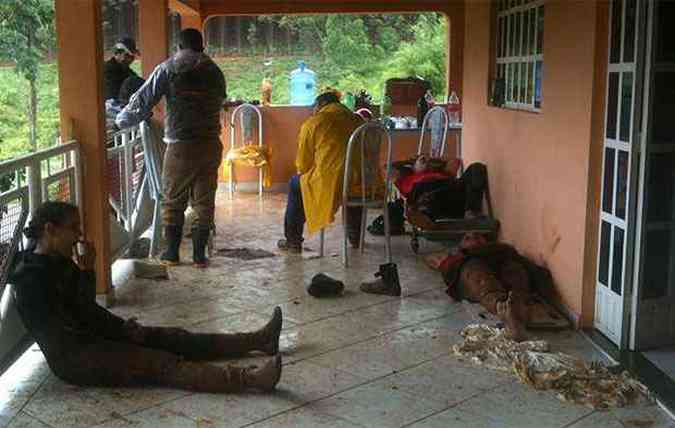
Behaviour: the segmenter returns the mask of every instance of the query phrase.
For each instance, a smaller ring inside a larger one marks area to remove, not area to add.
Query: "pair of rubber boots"
[[[379,266],[379,271],[374,274],[377,279],[370,282],[361,283],[360,290],[366,293],[375,294],[395,296],[401,296],[401,289],[397,269],[397,265],[394,263],[387,263]]]
[[[165,226],[165,238],[167,243],[167,247],[160,257],[161,262],[166,265],[175,266],[180,263],[179,251],[181,242],[183,235],[183,225],[177,226]],[[208,260],[206,256],[206,247],[208,243],[211,231],[210,227],[196,225],[192,227],[193,255],[193,260],[195,267],[204,268],[208,265]]]

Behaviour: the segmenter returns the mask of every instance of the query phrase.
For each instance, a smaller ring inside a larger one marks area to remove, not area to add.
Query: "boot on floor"
[[[168,225],[170,226],[165,226],[164,231],[167,247],[160,257],[160,262],[165,265],[170,266],[177,266],[180,262],[179,253],[182,236],[183,225]]]
[[[378,279],[371,282],[365,282],[361,284],[360,288],[362,292],[373,294],[396,296],[401,296],[401,289],[397,269],[397,265],[393,263],[388,263],[379,266],[379,271],[375,275]]]
[[[279,340],[283,322],[282,312],[280,307],[275,307],[272,317],[265,326],[258,330],[253,332],[245,333],[223,334],[215,335],[215,342],[214,357],[237,357],[242,356],[252,351],[258,351],[263,352],[268,355],[276,355],[279,350]]]
[[[193,258],[194,266],[198,268],[206,268],[208,265],[208,260],[206,256],[206,248],[211,232],[211,228],[207,226],[193,226],[192,230],[193,252]]]

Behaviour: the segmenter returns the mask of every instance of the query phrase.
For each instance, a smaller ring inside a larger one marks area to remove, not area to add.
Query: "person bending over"
[[[281,376],[281,359],[277,352],[282,322],[281,310],[277,307],[271,320],[260,330],[249,333],[223,334],[194,334],[180,328],[148,327],[120,318],[98,305],[95,300],[95,277],[93,272],[96,254],[93,245],[83,242],[84,254],[78,255],[76,249],[81,235],[79,213],[76,206],[60,202],[46,202],[35,211],[25,233],[29,241],[28,249],[18,254],[9,281],[14,287],[17,308],[24,325],[38,344],[54,374],[66,382],[83,386],[105,386],[118,387],[149,384],[205,392],[235,392],[250,389],[269,391],[274,389]],[[274,356],[266,361],[262,367],[216,366],[202,361],[242,356],[252,351],[259,351]]]
[[[431,267],[440,271],[448,287],[447,293],[456,300],[465,300],[480,304],[491,313],[497,315],[505,325],[508,334],[514,341],[523,341],[526,337],[526,325],[530,318],[528,305],[532,299],[532,284],[550,280],[550,272],[535,265],[517,252],[512,246],[501,243],[491,243],[482,235],[474,233],[466,233],[455,253],[438,253],[428,256],[427,261]]]

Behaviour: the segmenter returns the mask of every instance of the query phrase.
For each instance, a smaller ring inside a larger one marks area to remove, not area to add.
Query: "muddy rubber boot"
[[[206,256],[206,246],[207,246],[210,234],[210,227],[200,226],[193,226],[192,231],[193,253],[193,258],[194,266],[198,268],[206,268],[208,265],[208,260]]]
[[[160,262],[165,265],[170,266],[175,266],[180,263],[179,252],[180,246],[182,239],[182,233],[183,225],[177,225],[175,226],[165,226],[164,231],[167,247],[160,257]]]
[[[397,269],[397,265],[393,263],[381,264],[379,270],[375,275],[378,279],[374,281],[362,283],[360,287],[361,291],[372,294],[388,295],[393,296],[401,296],[401,289]]]
[[[265,392],[269,392],[273,391],[281,378],[282,366],[282,360],[279,354],[271,358],[261,367],[253,367],[244,369],[243,374],[243,384],[246,389],[253,388]]]
[[[252,351],[260,351],[272,356],[277,354],[279,350],[279,341],[283,320],[281,308],[277,306],[274,309],[272,318],[259,330],[252,332],[225,334],[217,334],[213,335],[213,357],[226,358],[240,357],[247,354]]]

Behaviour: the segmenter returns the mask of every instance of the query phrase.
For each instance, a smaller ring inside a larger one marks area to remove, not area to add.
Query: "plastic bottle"
[[[452,91],[449,97],[447,106],[449,123],[452,124],[456,124],[461,123],[461,106],[459,98],[454,90]]]
[[[424,98],[427,104],[427,108],[430,109],[433,107],[434,103],[433,94],[432,96],[431,90],[427,90],[424,96]]]
[[[290,77],[290,101],[291,105],[309,105],[313,104],[316,94],[316,73],[306,67],[304,61],[299,61],[299,67],[291,72]]]

